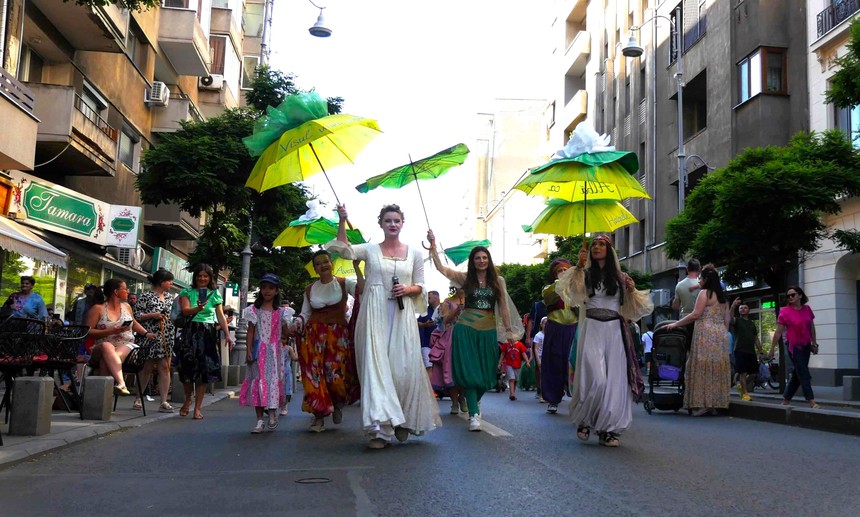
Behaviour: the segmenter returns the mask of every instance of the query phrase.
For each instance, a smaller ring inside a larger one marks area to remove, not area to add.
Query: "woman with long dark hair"
[[[173,273],[161,267],[154,273],[147,277],[152,286],[151,290],[142,294],[137,303],[133,308],[135,317],[148,332],[156,335],[155,339],[142,338],[138,341],[146,360],[140,374],[142,386],[147,387],[154,369],[158,372],[158,388],[161,401],[158,411],[166,413],[171,413],[175,410],[168,402],[170,380],[169,371],[170,350],[172,349],[175,330],[169,315],[175,295],[170,292],[174,278]],[[133,408],[142,409],[142,394],[138,394]]]
[[[91,363],[98,364],[101,374],[107,373],[115,379],[114,393],[121,395],[131,395],[125,384],[122,372],[122,363],[134,347],[134,332],[153,340],[157,338],[156,334],[149,332],[138,322],[134,318],[132,309],[126,301],[129,291],[124,280],[113,278],[107,280],[101,289],[97,288],[94,297],[94,304],[88,311],[86,323],[90,328],[88,336],[96,339],[92,350]]]
[[[543,289],[542,294],[547,310],[547,321],[543,330],[544,338],[540,363],[541,371],[541,391],[543,399],[548,403],[546,413],[555,414],[564,394],[568,379],[568,361],[577,326],[577,317],[573,310],[556,292],[556,281],[559,275],[571,267],[570,261],[563,259],[556,259],[550,264],[549,273],[549,284]]]
[[[799,387],[802,387],[804,396],[809,406],[817,410],[819,406],[815,401],[809,368],[810,354],[818,354],[818,347],[814,322],[814,314],[811,308],[807,305],[808,299],[803,290],[798,286],[791,286],[786,290],[787,306],[780,309],[776,330],[773,337],[770,355],[772,359],[774,351],[778,349],[779,339],[785,335],[788,342],[787,346],[789,355],[792,360],[793,368],[792,375],[783,395],[783,405],[788,405]]]
[[[557,292],[568,305],[581,307],[578,326],[575,371],[569,408],[571,421],[577,426],[577,437],[585,442],[593,431],[598,435],[600,444],[609,447],[618,447],[620,435],[632,425],[632,404],[643,392],[643,384],[627,319],[638,320],[654,310],[647,291],[637,291],[633,280],[621,270],[611,239],[604,235],[597,235],[592,241],[590,247],[581,249],[577,266],[560,273],[556,284]]]
[[[192,400],[194,400],[194,419],[203,419],[201,408],[208,383],[221,381],[221,363],[218,330],[215,325],[217,320],[222,329],[227,329],[228,325],[222,308],[223,300],[217,288],[215,273],[208,264],[200,263],[192,268],[193,286],[180,292],[180,305],[183,316],[192,317],[190,324],[184,329],[178,348],[179,366],[179,377],[184,387],[185,401],[179,412],[180,416],[188,416]],[[227,333],[226,339],[231,347],[233,344],[233,338]]]
[[[524,332],[521,320],[507,292],[505,281],[497,272],[488,249],[477,245],[469,254],[466,273],[447,268],[442,263],[437,252],[433,230],[428,230],[427,237],[430,244],[430,255],[437,270],[450,280],[462,286],[465,296],[465,307],[453,329],[452,342],[452,360],[454,381],[464,392],[470,418],[469,431],[481,431],[481,413],[479,403],[484,393],[496,385],[500,359],[499,342],[505,343],[513,347],[515,342],[523,336]]]
[[[438,415],[438,405],[435,400],[419,346],[420,341],[415,314],[426,311],[427,300],[424,285],[424,256],[415,248],[399,240],[404,220],[403,213],[398,205],[387,205],[379,212],[378,223],[384,234],[384,239],[378,244],[350,245],[347,239],[345,225],[347,214],[343,205],[338,208],[339,224],[337,239],[326,246],[330,251],[338,252],[342,258],[365,261],[365,286],[361,296],[361,304],[355,329],[355,349],[361,392],[362,424],[370,439],[369,447],[375,449],[385,448],[395,437],[400,441],[406,441],[410,435],[421,435],[441,425]]]
[[[666,325],[669,330],[695,322],[690,353],[687,360],[684,376],[684,407],[694,410],[693,416],[701,416],[709,412],[716,415],[716,409],[727,409],[729,405],[731,378],[731,367],[729,355],[728,330],[731,320],[731,312],[717,272],[713,264],[707,264],[701,270],[699,279],[700,289],[693,311],[677,322]]]
[[[334,425],[342,423],[342,408],[358,400],[357,386],[350,385],[347,367],[350,361],[350,338],[346,313],[349,290],[354,292],[356,282],[334,276],[332,258],[328,251],[319,250],[311,257],[314,270],[320,278],[305,288],[301,312],[296,318],[294,332],[300,336],[298,353],[304,391],[302,410],[313,415],[310,431],[315,432],[324,432],[324,419],[331,414]]]

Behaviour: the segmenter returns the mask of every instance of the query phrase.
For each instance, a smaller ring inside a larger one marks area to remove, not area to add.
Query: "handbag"
[[[176,296],[173,301],[170,312],[169,317],[175,328],[185,328],[189,326],[193,316],[187,316],[183,315],[179,301],[180,297]]]
[[[759,365],[759,377],[761,381],[765,382],[771,379],[771,375],[769,365],[766,361],[762,361]]]

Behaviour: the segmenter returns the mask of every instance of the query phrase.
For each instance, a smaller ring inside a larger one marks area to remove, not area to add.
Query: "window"
[[[245,11],[243,17],[243,29],[246,36],[253,37],[262,37],[264,18],[264,4],[257,4],[247,3],[245,6]]]
[[[683,108],[684,140],[689,139],[705,129],[707,125],[707,70],[703,70],[685,85],[683,92],[684,98]]]
[[[669,62],[672,63],[676,60],[678,55],[677,42],[677,30],[681,22],[677,17],[677,10],[673,10],[669,15],[671,20],[670,29],[669,52]],[[679,3],[678,8],[682,7]],[[683,14],[680,18],[683,19]]]
[[[646,100],[647,96],[647,86],[646,65],[644,59],[640,66],[638,83],[639,89],[639,100],[642,101]]]
[[[259,56],[244,56],[243,58],[242,89],[251,89],[252,87],[256,69],[259,64]]]
[[[79,109],[87,118],[100,127],[104,124],[105,112],[107,108],[107,103],[101,95],[89,84],[85,81],[80,96],[82,105]]]
[[[836,127],[844,132],[846,137],[850,140],[855,148],[860,148],[860,106],[855,106],[851,108],[835,108]]]
[[[21,74],[21,81],[39,83],[42,79],[42,71],[44,66],[44,62],[41,57],[37,54],[27,45],[22,46],[21,62],[20,66]]]
[[[119,149],[119,159],[128,169],[134,173],[138,173],[139,161],[140,137],[133,129],[123,124],[120,134]]]
[[[215,75],[224,75],[225,55],[227,44],[227,37],[212,35],[209,39],[211,58],[210,74]]]
[[[786,53],[784,49],[761,47],[744,59],[738,65],[739,71],[738,75],[739,81],[739,102],[742,103],[761,93],[772,94],[787,94]]]
[[[169,8],[189,8],[189,4],[188,0],[163,0],[162,5]]]
[[[140,70],[145,68],[147,54],[146,53],[146,39],[139,27],[131,20],[126,38],[126,51],[129,58],[136,67]]]
[[[685,20],[684,27],[684,50],[691,48],[695,43],[705,35],[706,31],[706,6],[707,0],[697,0],[695,16],[692,20]]]

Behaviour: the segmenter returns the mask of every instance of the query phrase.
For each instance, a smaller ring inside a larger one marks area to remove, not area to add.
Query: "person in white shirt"
[[[543,317],[540,322],[540,329],[531,341],[534,348],[533,357],[535,357],[535,368],[538,373],[541,367],[541,357],[543,349],[544,335],[544,329],[547,321],[547,317]],[[539,403],[545,403],[545,401],[542,397],[539,389],[535,396],[539,401]],[[539,372],[536,376],[539,376]]]

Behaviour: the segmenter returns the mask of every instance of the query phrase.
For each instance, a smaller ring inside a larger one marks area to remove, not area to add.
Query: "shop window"
[[[30,258],[11,251],[0,249],[0,303],[6,302],[10,295],[20,290],[20,276],[32,276],[35,280],[33,291],[42,297],[48,309],[49,314],[51,313],[55,302],[55,292],[57,267],[48,263]]]
[[[227,36],[212,35],[209,39],[211,58],[211,62],[210,73],[213,75],[224,75],[225,60],[225,56],[227,45]]]
[[[69,312],[74,305],[74,301],[78,298],[83,296],[85,285],[90,284],[102,286],[102,267],[100,263],[74,254],[70,254],[66,282],[66,308]],[[66,319],[69,319],[68,314]]]
[[[785,49],[761,47],[744,59],[738,64],[739,92],[739,103],[744,102],[761,93],[772,94],[787,94],[787,78],[786,53]]]
[[[259,65],[260,56],[244,56],[243,58],[242,89],[252,89],[253,82],[255,75],[256,69]]]

